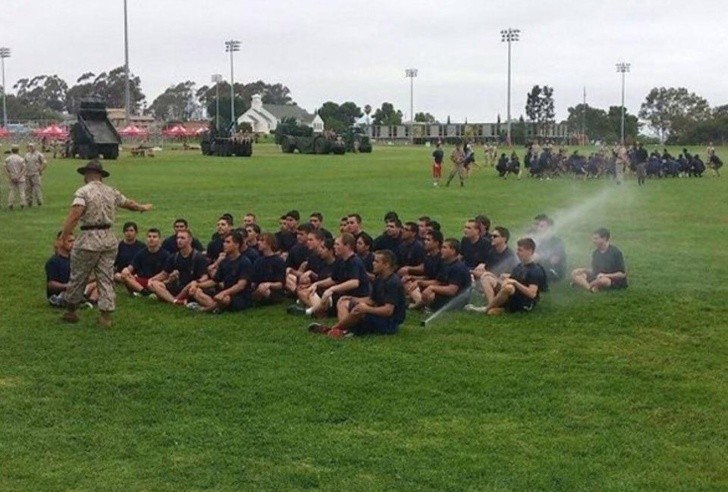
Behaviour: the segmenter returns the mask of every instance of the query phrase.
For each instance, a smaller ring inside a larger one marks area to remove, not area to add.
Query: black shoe
[[[286,311],[288,314],[301,316],[306,314],[306,308],[303,307],[297,304],[292,304],[287,307]]]

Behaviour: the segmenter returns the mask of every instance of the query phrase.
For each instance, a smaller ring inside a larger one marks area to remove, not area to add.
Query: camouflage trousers
[[[70,256],[71,270],[68,289],[63,294],[63,299],[70,304],[77,305],[84,301],[84,291],[92,273],[94,274],[99,295],[98,306],[100,311],[113,311],[115,307],[115,295],[113,277],[115,260],[117,252],[117,248],[101,251],[92,251],[73,248]]]
[[[17,199],[19,199],[19,203],[22,208],[26,205],[26,197],[25,193],[26,185],[25,181],[15,182],[9,180],[8,207],[12,207]]]
[[[41,178],[40,174],[35,174],[31,175],[26,175],[26,195],[27,203],[30,207],[34,204],[41,205],[43,201],[43,198],[41,186]]]

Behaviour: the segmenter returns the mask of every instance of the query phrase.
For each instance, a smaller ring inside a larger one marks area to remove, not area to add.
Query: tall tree
[[[629,142],[637,140],[639,134],[640,126],[638,116],[630,114],[625,108],[624,119],[624,127],[625,141]],[[622,106],[610,106],[607,113],[608,118],[610,123],[610,127],[615,136],[614,141],[617,142],[621,135],[621,130]]]
[[[96,97],[105,101],[107,107],[120,108],[125,108],[125,80],[124,67],[122,66],[95,76],[94,72],[86,72],[78,78],[75,85],[69,88],[66,94],[66,106],[69,112],[73,113],[77,111],[81,100],[88,97]],[[141,89],[141,81],[139,77],[129,73],[131,112],[139,112],[145,97]]]
[[[678,139],[681,133],[685,133],[691,126],[707,120],[710,116],[710,110],[707,100],[693,93],[682,87],[678,88],[672,88],[659,87],[651,90],[642,104],[639,113],[639,117],[647,121],[649,125],[659,136],[661,141],[665,142],[671,135]]]
[[[414,121],[417,122],[421,122],[431,124],[437,123],[436,119],[432,114],[423,112],[419,112],[415,113]]]
[[[8,119],[12,121],[43,120],[47,121],[52,120],[59,121],[62,117],[62,113],[34,104],[29,104],[20,100],[15,94],[6,94],[6,104]]]
[[[568,110],[569,115],[566,121],[569,128],[574,131],[581,133],[583,125],[589,139],[611,142],[617,140],[618,136],[613,127],[606,111],[583,104],[579,104],[574,107],[569,107]]]
[[[191,81],[186,81],[170,87],[153,101],[149,108],[152,114],[158,119],[185,121],[189,120],[198,108],[198,105],[194,89],[195,83]]]
[[[555,114],[553,95],[553,88],[545,85],[542,88],[536,84],[527,95],[527,99],[525,109],[526,114],[531,122],[536,122],[539,134],[543,132],[545,125],[554,122]]]
[[[250,102],[253,95],[257,94],[261,95],[263,104],[295,105],[288,88],[281,83],[269,84],[260,80],[252,83],[235,83],[234,87],[236,116],[239,116],[250,108]],[[201,105],[207,109],[207,114],[214,118],[216,113],[216,84],[203,86],[196,90],[195,96]],[[223,120],[230,122],[230,82],[221,82],[218,86],[220,101],[220,115]]]
[[[280,83],[274,84],[266,84],[265,89],[262,95],[262,99],[263,103],[269,104],[284,105],[293,104],[293,102],[289,88]]]
[[[381,107],[375,111],[373,119],[375,125],[391,126],[394,125],[401,125],[402,123],[403,114],[401,110],[395,110],[393,104],[388,102],[384,102]]]
[[[728,105],[721,105],[713,109],[710,118],[693,126],[678,138],[674,139],[674,143],[684,145],[689,144],[713,142],[716,144],[725,145],[728,140]]]
[[[35,106],[40,109],[46,109],[57,112],[61,112],[66,109],[66,95],[68,88],[67,83],[57,75],[38,75],[30,79],[24,78],[18,80],[14,87],[19,101],[24,104]]]
[[[332,101],[328,101],[323,104],[318,113],[324,121],[325,128],[340,132],[350,127],[364,114],[361,109],[354,102],[346,102],[340,105]]]

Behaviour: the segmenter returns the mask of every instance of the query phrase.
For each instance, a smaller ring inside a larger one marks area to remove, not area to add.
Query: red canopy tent
[[[133,125],[130,125],[118,131],[119,135],[123,137],[128,137],[133,138],[146,137],[150,133],[146,130]]]
[[[37,129],[32,132],[33,135],[39,138],[56,139],[64,139],[68,137],[69,133],[66,129],[54,124],[50,124],[47,128]]]
[[[162,130],[162,135],[166,137],[174,138],[195,136],[195,132],[191,132],[181,125],[175,125],[175,126]]]
[[[205,127],[200,127],[195,131],[195,135],[198,136],[200,136],[209,132],[209,128]]]
[[[10,137],[10,132],[5,128],[4,127],[0,127],[0,138]]]

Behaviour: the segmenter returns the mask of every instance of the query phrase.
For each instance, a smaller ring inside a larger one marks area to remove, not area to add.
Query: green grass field
[[[46,205],[21,212],[2,208],[0,246],[0,490],[289,490],[313,488],[337,490],[728,490],[728,308],[728,232],[728,178],[650,180],[640,189],[632,177],[621,188],[606,180],[499,180],[492,169],[477,169],[465,187],[433,189],[429,176],[430,148],[376,147],[371,155],[321,156],[283,155],[274,146],[257,146],[251,159],[205,157],[193,152],[161,152],[153,159],[122,158],[105,164],[112,174],[107,181],[135,199],[154,203],[155,209],[144,216],[120,210],[116,229],[126,220],[136,220],[142,230],[156,225],[167,235],[176,216],[186,216],[197,236],[208,239],[219,214],[255,211],[263,228],[275,229],[279,215],[290,208],[324,213],[326,227],[335,230],[340,215],[358,210],[369,233],[380,233],[384,212],[395,209],[407,221],[426,213],[442,223],[446,236],[460,237],[464,220],[483,212],[518,238],[538,212],[554,215],[573,267],[587,263],[591,230],[607,226],[627,262],[631,284],[627,291],[593,295],[556,284],[532,314],[490,317],[448,312],[424,329],[418,326],[422,315],[412,312],[398,335],[335,341],[308,334],[305,320],[285,315],[283,305],[212,317],[118,293],[114,328],[105,331],[96,326],[96,313],[84,311],[79,325],[66,326],[45,302],[43,266],[81,177],[74,171],[82,161],[55,160],[44,177]]]

